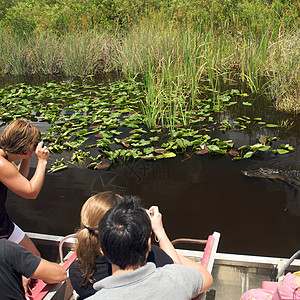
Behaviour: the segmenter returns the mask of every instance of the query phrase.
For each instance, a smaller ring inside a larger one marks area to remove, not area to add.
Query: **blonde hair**
[[[108,210],[114,206],[122,201],[122,197],[119,195],[111,191],[105,191],[97,194],[91,197],[86,201],[82,207],[81,212],[81,227],[77,232],[78,242],[76,250],[77,257],[79,261],[79,268],[83,275],[83,280],[82,285],[85,286],[89,283],[88,282],[92,283],[95,281],[92,277],[95,272],[95,262],[96,258],[100,253],[100,243],[98,235],[98,225],[101,219]]]
[[[21,120],[14,120],[5,128],[0,137],[0,148],[6,152],[14,154],[26,155],[32,144],[40,139],[41,134],[38,128],[33,125],[28,121],[20,119]]]

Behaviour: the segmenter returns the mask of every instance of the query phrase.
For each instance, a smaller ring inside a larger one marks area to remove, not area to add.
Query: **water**
[[[288,169],[300,169],[300,135],[299,116],[291,129],[269,129],[251,126],[243,132],[228,131],[224,134],[216,131],[215,136],[225,139],[233,139],[238,147],[244,144],[253,144],[257,142],[260,135],[278,136],[278,141],[274,144],[278,148],[281,143],[288,143],[296,147],[292,153],[277,156],[270,151],[248,159],[233,162],[229,156],[207,154],[202,156],[196,155],[188,156],[182,155],[175,158],[156,161],[137,160],[126,165],[112,167],[106,170],[93,170],[77,167],[53,174],[47,173],[42,191],[36,200],[23,199],[9,192],[7,203],[7,208],[12,219],[25,231],[62,235],[73,233],[78,226],[81,206],[90,195],[107,190],[111,190],[123,194],[135,194],[142,198],[144,206],[158,205],[162,213],[165,229],[171,239],[182,237],[193,238],[205,238],[214,231],[222,233],[218,252],[285,257],[289,257],[299,249],[300,233],[300,198],[299,188],[282,182],[262,179],[248,178],[241,173],[242,170],[264,167]],[[263,101],[254,101],[253,108],[244,112],[245,107],[230,111],[220,117],[230,119],[247,114],[253,117],[261,117],[271,123],[292,118],[285,114],[275,112]],[[57,158],[62,158],[58,155],[51,155],[49,166]],[[42,131],[46,129],[44,122],[38,124]],[[31,172],[33,174],[36,162],[33,158]],[[64,153],[65,160],[69,159],[70,153]]]
[[[195,156],[191,158],[181,157],[154,162],[140,160],[125,166],[121,166],[107,170],[93,170],[74,168],[62,172],[46,175],[44,186],[37,200],[25,200],[9,192],[7,207],[11,218],[26,231],[63,235],[71,234],[79,224],[79,216],[81,207],[87,198],[95,193],[107,190],[113,190],[119,193],[137,194],[143,199],[144,206],[158,205],[163,215],[164,224],[168,235],[172,239],[180,237],[203,238],[215,231],[222,233],[219,252],[288,257],[299,248],[300,232],[299,222],[300,218],[300,205],[299,188],[290,185],[269,180],[257,179],[245,177],[240,171],[249,168],[256,168],[262,165],[276,165],[280,159],[270,157],[262,161],[246,160],[234,162],[225,156]]]

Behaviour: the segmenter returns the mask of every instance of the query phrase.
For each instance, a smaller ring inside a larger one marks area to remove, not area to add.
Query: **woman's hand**
[[[47,161],[49,157],[49,152],[46,146],[45,147],[43,142],[39,142],[36,148],[35,153],[36,155],[38,160],[43,160]]]
[[[158,206],[151,206],[149,209],[149,214],[153,231],[156,236],[162,235],[161,234],[163,230],[162,215],[159,211],[159,210]]]

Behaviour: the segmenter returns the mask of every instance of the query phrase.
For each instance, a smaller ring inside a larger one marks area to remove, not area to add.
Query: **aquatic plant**
[[[56,159],[54,163],[52,163],[51,167],[48,171],[48,173],[53,173],[58,172],[63,170],[68,169],[68,167],[64,162],[64,158],[59,159],[61,160]]]

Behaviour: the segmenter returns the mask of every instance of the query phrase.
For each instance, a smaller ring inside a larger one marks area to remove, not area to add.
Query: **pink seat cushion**
[[[267,281],[263,281],[262,284],[262,289],[270,290],[271,291],[276,291],[274,290],[278,287],[279,283],[280,282]]]

